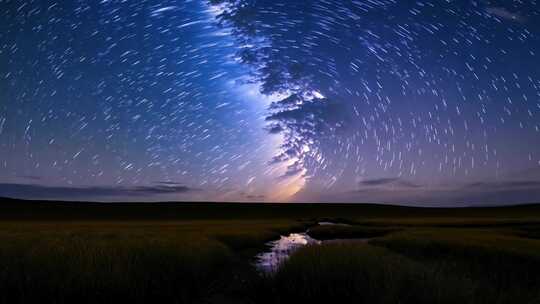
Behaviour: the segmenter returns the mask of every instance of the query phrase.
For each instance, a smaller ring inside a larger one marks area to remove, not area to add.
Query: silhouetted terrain
[[[350,219],[359,218],[365,219],[382,217],[386,218],[431,217],[457,217],[464,218],[479,217],[488,218],[493,217],[500,220],[505,218],[510,219],[515,218],[520,219],[540,214],[540,204],[533,204],[499,207],[443,208],[428,208],[373,204],[308,203],[304,204],[266,203],[229,203],[195,202],[129,203],[102,203],[41,201],[21,200],[6,198],[0,198],[0,219],[49,219],[59,220],[94,219],[98,220],[115,219],[133,220],[138,219],[154,220],[177,219],[244,219],[274,218],[303,219],[329,217],[341,217]]]
[[[152,302],[183,303],[283,303],[313,301],[333,301],[340,303],[535,303],[540,299],[540,204],[508,207],[443,209],[351,204],[270,204],[218,203],[113,203],[49,202],[2,199],[0,206],[0,303],[104,303],[121,302],[144,303]],[[273,274],[262,274],[253,267],[256,254],[265,250],[265,243],[291,232],[305,231],[316,239],[353,239],[307,246],[298,250]],[[319,220],[347,223],[339,226],[314,226]],[[358,238],[369,242],[353,242]]]

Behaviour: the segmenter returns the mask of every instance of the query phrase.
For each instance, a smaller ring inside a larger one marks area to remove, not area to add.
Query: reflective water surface
[[[273,241],[268,243],[270,250],[257,255],[255,266],[261,271],[265,273],[274,273],[282,263],[295,251],[301,247],[310,244],[320,244],[321,242],[312,238],[305,233],[292,233],[287,236],[281,236],[279,240]]]
[[[321,241],[310,237],[307,233],[309,229],[303,233],[292,233],[286,236],[280,236],[280,239],[267,243],[269,250],[259,254],[256,257],[255,267],[263,273],[274,273],[284,261],[288,259],[293,252],[304,246],[314,244],[318,245],[323,243],[354,242],[367,242],[369,239],[337,239]],[[347,224],[330,222],[318,222],[318,225],[330,225],[351,226]]]

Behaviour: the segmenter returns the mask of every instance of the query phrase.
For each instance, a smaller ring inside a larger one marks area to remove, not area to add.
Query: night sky
[[[536,1],[486,1],[444,0],[422,1],[375,0],[342,1],[332,0],[208,0],[162,1],[93,0],[45,1],[0,0],[0,196],[25,198],[106,201],[200,201],[366,202],[437,206],[450,206],[540,202],[540,3]]]

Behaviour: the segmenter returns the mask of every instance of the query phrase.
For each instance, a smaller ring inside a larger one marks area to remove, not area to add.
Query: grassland
[[[0,205],[0,303],[104,303],[121,302],[142,303],[155,302],[178,303],[277,303],[330,301],[340,303],[540,303],[540,205],[492,208],[429,209],[371,205],[319,204],[284,205],[276,204],[97,204],[34,202],[3,200]],[[312,236],[322,239],[347,238],[370,238],[369,243],[336,243],[302,248],[291,257],[275,275],[261,276],[252,268],[253,256],[264,249],[264,243],[292,231],[303,231],[309,227]],[[320,220],[345,221],[352,226],[312,226]]]

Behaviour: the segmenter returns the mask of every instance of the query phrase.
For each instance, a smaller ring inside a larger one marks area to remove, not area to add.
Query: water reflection
[[[308,235],[309,229],[303,233],[292,233],[287,236],[280,236],[279,240],[269,242],[266,244],[270,247],[268,251],[261,253],[257,255],[255,265],[258,270],[264,273],[274,273],[284,261],[288,259],[291,254],[301,247],[312,244],[321,244],[324,242],[313,238]],[[325,240],[324,243],[361,242],[366,242],[370,239],[335,239],[331,240]],[[326,226],[330,225],[335,226],[350,226],[349,224],[324,221],[322,221],[317,224],[321,226]]]
[[[305,233],[292,233],[287,236],[281,236],[279,240],[269,242],[270,250],[257,255],[257,261],[255,265],[259,270],[265,273],[274,273],[282,263],[295,251],[301,247],[310,244],[320,244],[321,242],[312,238]]]

